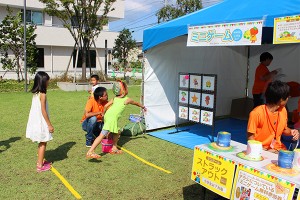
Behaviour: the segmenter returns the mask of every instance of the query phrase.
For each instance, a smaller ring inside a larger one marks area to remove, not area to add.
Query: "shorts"
[[[101,134],[104,134],[102,135],[107,136],[109,132],[110,131],[102,129]]]

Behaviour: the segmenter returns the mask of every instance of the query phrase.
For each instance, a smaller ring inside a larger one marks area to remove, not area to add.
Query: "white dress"
[[[26,138],[30,139],[34,142],[47,142],[53,139],[51,134],[48,129],[48,126],[42,114],[41,106],[40,93],[33,95],[31,108],[30,110],[29,117],[26,130]],[[46,100],[46,110],[49,116],[48,108],[48,104]]]

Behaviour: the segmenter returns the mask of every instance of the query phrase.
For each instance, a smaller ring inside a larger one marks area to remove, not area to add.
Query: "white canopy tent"
[[[144,96],[144,103],[148,110],[145,116],[148,131],[149,130],[175,125],[176,119],[176,114],[178,111],[178,73],[183,72],[213,74],[217,74],[218,78],[216,116],[230,115],[231,100],[233,99],[245,97],[248,53],[248,47],[243,46],[223,47],[186,47],[187,37],[186,35],[168,41],[158,45],[146,51],[145,56]],[[283,81],[293,81],[300,82],[300,44],[292,44],[278,45],[268,44],[259,46],[250,46],[249,94],[251,98],[251,90],[253,85],[255,69],[259,63],[259,57],[261,53],[267,51],[271,53],[274,57],[270,70],[281,67],[286,77],[281,79]]]

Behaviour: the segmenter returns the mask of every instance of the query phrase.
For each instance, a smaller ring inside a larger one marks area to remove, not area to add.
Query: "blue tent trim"
[[[300,14],[300,0],[226,0],[222,2],[207,8],[203,9],[168,22],[149,28],[144,31],[143,46],[143,50],[145,51],[155,46],[167,41],[183,35],[186,35],[188,31],[188,26],[204,25],[213,24],[245,21],[258,20],[264,20],[263,27],[274,27],[274,18],[286,16],[296,15]]]

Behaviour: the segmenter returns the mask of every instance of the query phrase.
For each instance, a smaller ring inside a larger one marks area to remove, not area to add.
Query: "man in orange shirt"
[[[86,135],[86,147],[91,147],[92,144],[94,140],[100,133],[102,129],[103,125],[103,116],[104,106],[106,105],[108,97],[107,93],[106,88],[102,87],[99,87],[95,89],[94,94],[94,98],[90,98],[87,102],[85,109],[84,114],[81,121],[82,125],[82,129],[87,132]]]
[[[254,104],[254,108],[257,106],[264,104],[264,93],[267,87],[268,83],[270,83],[278,72],[277,70],[274,70],[270,72],[267,67],[270,65],[273,59],[273,57],[269,52],[265,52],[260,55],[260,63],[256,69],[255,74],[255,78],[253,87],[252,91]]]
[[[292,136],[294,141],[299,139],[299,134],[298,130],[293,129],[293,130],[287,127],[287,111],[285,107],[288,100],[289,94],[289,88],[287,84],[280,81],[274,81],[269,84],[265,93],[266,100],[266,104],[264,105],[257,106],[250,114],[247,131],[248,133],[248,140],[256,140],[262,142],[263,148],[266,150],[276,153],[281,149],[287,149],[281,141],[281,135]]]

